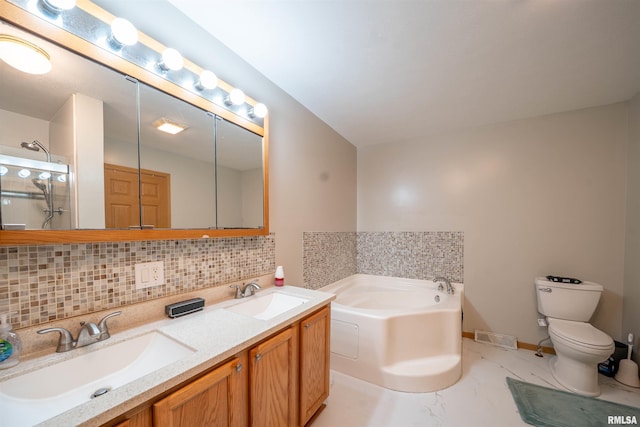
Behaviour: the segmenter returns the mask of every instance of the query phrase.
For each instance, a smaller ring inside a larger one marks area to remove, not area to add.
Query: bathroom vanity
[[[104,394],[85,401],[62,413],[28,423],[45,426],[64,425],[149,427],[154,426],[257,426],[261,425],[304,426],[322,406],[329,393],[329,359],[330,303],[334,295],[296,287],[287,286],[283,288],[270,288],[248,298],[227,300],[213,305],[200,312],[180,318],[157,321],[113,335],[111,339],[83,348],[26,361],[0,377],[0,393],[9,379],[18,379],[42,369],[67,363],[71,366],[82,357],[92,352],[99,357],[99,352],[132,342],[144,336],[159,335],[189,351],[167,365],[109,390]],[[266,301],[273,294],[285,295],[304,302],[265,319],[246,310],[236,310],[241,305],[250,307],[261,298]],[[24,416],[37,412],[41,402],[34,398]],[[105,377],[104,387],[109,388],[109,377]],[[12,404],[2,400],[0,406]]]
[[[304,426],[321,406],[329,393],[329,366],[328,361],[329,345],[330,315],[329,306],[325,307],[286,327],[263,341],[233,356],[227,361],[146,402],[139,407],[104,424],[106,426],[129,427],[207,426],[218,425],[238,426],[253,425]]]

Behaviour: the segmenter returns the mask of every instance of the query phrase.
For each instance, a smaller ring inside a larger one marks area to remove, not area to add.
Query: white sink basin
[[[100,348],[94,351],[87,347],[88,352],[58,363],[40,368],[7,380],[0,383],[0,424],[9,426],[20,425],[32,425],[45,420],[90,400],[99,389],[111,390],[121,386],[194,353],[194,350],[157,331],[153,331],[137,337]]]
[[[244,301],[226,308],[227,310],[252,317],[261,320],[267,320],[284,313],[292,309],[309,301],[308,299],[291,295],[277,291],[261,295],[258,294],[248,297]]]

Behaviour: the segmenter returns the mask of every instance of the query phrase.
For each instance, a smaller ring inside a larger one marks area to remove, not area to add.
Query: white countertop
[[[237,303],[241,300],[230,299],[210,306],[199,312],[175,319],[164,319],[112,335],[110,339],[89,346],[63,353],[58,353],[23,362],[19,365],[4,372],[0,370],[0,382],[37,369],[44,366],[70,359],[82,352],[87,352],[141,335],[153,331],[158,331],[194,349],[194,353],[167,366],[110,391],[106,394],[42,422],[37,426],[90,426],[100,425],[138,406],[159,394],[218,364],[325,305],[335,298],[333,294],[292,286],[286,286],[279,288],[269,288],[256,294],[268,293],[278,291],[308,299],[309,301],[269,320],[262,320],[225,310],[223,308]],[[4,412],[0,401],[0,415]],[[7,425],[0,421],[4,427],[15,427]],[[37,410],[34,404],[30,410]]]

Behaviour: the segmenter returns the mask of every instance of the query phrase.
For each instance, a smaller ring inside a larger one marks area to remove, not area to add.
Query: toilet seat
[[[613,350],[614,343],[611,337],[594,327],[588,323],[549,318],[549,333],[555,335],[561,339],[578,346],[594,350]]]

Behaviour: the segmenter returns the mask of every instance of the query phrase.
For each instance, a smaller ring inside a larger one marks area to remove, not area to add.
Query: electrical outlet
[[[162,260],[157,262],[138,263],[135,266],[136,289],[142,289],[157,286],[164,284],[164,264]]]
[[[544,327],[548,326],[547,321],[543,318],[539,318],[537,319],[539,327]]]

